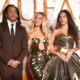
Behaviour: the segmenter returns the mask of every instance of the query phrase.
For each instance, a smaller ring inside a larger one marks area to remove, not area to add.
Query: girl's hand
[[[71,51],[70,49],[66,55],[66,61],[68,61],[71,57],[73,53],[73,52],[72,48]]]
[[[66,58],[65,54],[61,53],[59,53],[59,57],[65,62],[66,62]]]

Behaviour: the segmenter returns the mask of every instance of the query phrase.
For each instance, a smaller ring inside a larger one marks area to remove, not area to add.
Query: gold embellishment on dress
[[[70,50],[65,47],[62,47],[60,50],[61,53],[68,54],[66,53]]]

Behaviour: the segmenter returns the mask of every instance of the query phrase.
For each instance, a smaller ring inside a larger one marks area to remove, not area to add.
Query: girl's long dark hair
[[[73,36],[75,42],[78,47],[78,39],[79,41],[78,34],[78,29],[73,19],[72,18],[71,13],[70,15],[69,11],[65,10],[61,10],[58,15],[57,19],[57,23],[55,28],[57,29],[61,27],[62,27],[60,23],[59,17],[60,19],[60,14],[63,12],[66,14],[68,22],[68,33]]]
[[[3,11],[2,22],[2,23],[6,24],[7,22],[7,17],[6,17],[9,7],[14,7],[16,9],[17,17],[17,23],[20,24],[21,24],[20,20],[20,16],[19,11],[17,7],[11,4],[10,4],[8,5],[7,5]]]

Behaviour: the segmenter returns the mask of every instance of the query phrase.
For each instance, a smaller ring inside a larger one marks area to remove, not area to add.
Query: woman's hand
[[[59,53],[60,56],[59,57],[65,62],[66,62],[66,58],[65,54],[61,53]]]
[[[58,48],[56,47],[53,49],[49,50],[49,53],[51,53],[57,56],[61,59],[66,62],[66,58],[65,54],[61,53],[55,50]]]
[[[73,49],[71,49],[71,51],[70,49],[66,55],[66,62],[70,59],[73,53]]]

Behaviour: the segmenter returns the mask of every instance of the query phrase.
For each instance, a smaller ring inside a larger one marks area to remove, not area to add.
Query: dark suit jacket
[[[28,50],[28,46],[27,41],[28,43],[27,38],[27,34],[25,28],[20,25],[16,24],[16,31],[15,38],[13,43],[11,42],[11,38],[7,24],[0,23],[0,66],[3,66],[1,67],[0,68],[0,69],[4,67],[5,66],[7,66],[8,61],[11,59],[19,60],[21,63],[22,66],[23,59],[25,55],[27,55]]]

